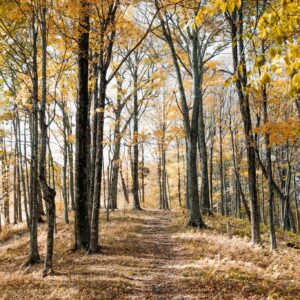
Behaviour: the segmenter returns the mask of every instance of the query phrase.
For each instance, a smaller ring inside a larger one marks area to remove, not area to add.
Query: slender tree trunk
[[[38,36],[36,20],[37,18],[35,14],[37,12],[33,10],[32,21],[32,31],[33,53],[33,62],[32,66],[33,76],[32,82],[33,86],[32,103],[32,109],[30,115],[31,145],[32,143],[31,154],[30,177],[30,232],[30,252],[28,261],[26,265],[31,265],[40,262],[40,258],[38,248],[38,237],[37,233],[39,212],[38,191],[38,125],[38,78],[37,55],[37,38]]]
[[[20,120],[18,112],[17,113],[16,119],[19,136],[18,142],[19,154],[19,161],[18,161],[20,168],[20,178],[22,186],[23,195],[24,203],[24,208],[26,219],[28,230],[29,228],[29,222],[30,224],[28,209],[28,196],[26,186],[24,170],[23,159],[23,155],[22,151],[21,142]],[[20,212],[22,216],[22,209],[20,205]],[[25,128],[25,123],[24,126]],[[26,161],[26,156],[25,159]]]
[[[144,169],[145,171],[144,155],[144,142],[141,147],[142,160],[141,167],[141,180],[142,194],[141,198],[143,203],[145,203],[145,174]]]
[[[14,199],[14,224],[17,224],[18,222],[18,206],[19,202],[18,197],[18,184],[17,179],[18,181],[17,174],[17,145],[16,147],[17,141],[17,135],[16,130],[14,129],[15,131],[14,133],[15,137],[14,161],[13,174],[13,183],[14,191],[13,195]],[[15,124],[13,124],[13,126],[15,129]],[[14,120],[13,123],[15,123]]]
[[[139,106],[138,102],[138,98],[137,89],[138,81],[137,66],[135,66],[134,74],[133,78],[134,84],[134,104],[133,125],[133,137],[134,141],[133,150],[133,209],[136,210],[141,210],[138,190],[139,192],[139,173],[138,175],[139,167],[139,153],[138,136],[139,132],[138,123],[138,106]]]
[[[119,172],[121,143],[120,130],[120,113],[116,113],[116,122],[114,132],[114,150],[112,162],[112,176],[111,181],[110,196],[109,194],[111,206],[113,209],[117,209],[117,205],[118,187],[118,182]]]
[[[264,178],[262,173],[261,176],[261,203],[260,207],[261,211],[261,223],[264,224],[265,224],[265,201],[264,184]]]
[[[212,137],[210,149],[210,168],[209,177],[210,193],[210,205],[212,212],[213,210],[213,153],[214,141],[214,137]]]
[[[47,44],[47,38],[46,15],[47,12],[46,7],[46,3],[47,2],[43,1],[42,16],[41,20],[42,30],[42,99],[40,109],[40,135],[41,139],[40,144],[39,179],[41,189],[42,191],[44,201],[45,200],[47,207],[47,217],[48,222],[47,239],[47,244],[45,261],[43,273],[44,276],[52,272],[53,264],[52,259],[53,255],[54,241],[55,213],[55,199],[56,193],[54,189],[49,186],[47,182],[46,167],[47,139],[47,130],[48,126],[46,123],[46,117],[47,85],[47,54],[46,50]]]
[[[277,248],[276,237],[275,232],[274,211],[274,194],[273,189],[271,184],[272,172],[271,150],[270,145],[270,140],[269,133],[266,133],[265,136],[266,158],[268,178],[268,211],[269,227],[270,241],[271,249],[274,250]],[[266,91],[264,86],[263,95],[263,105],[264,123],[266,124],[268,121],[267,99]]]
[[[220,109],[220,116],[219,135],[219,153],[220,157],[219,166],[220,187],[221,197],[220,201],[221,213],[224,217],[226,209],[225,206],[224,186],[223,173],[223,142],[222,133],[221,114],[221,107]]]
[[[99,253],[100,249],[99,240],[99,213],[100,203],[101,187],[102,175],[103,153],[103,146],[104,124],[104,112],[106,92],[106,84],[107,86],[105,75],[106,73],[101,72],[100,79],[100,111],[97,120],[96,150],[94,182],[93,185],[94,188],[92,202],[91,227],[89,252],[90,254],[95,253]],[[110,193],[110,188],[107,192]],[[108,197],[109,200],[109,194]]]
[[[285,196],[284,213],[284,229],[286,230],[290,230],[294,232],[296,232],[295,224],[294,219],[291,208],[290,203],[290,196],[291,178],[292,178],[291,171],[291,166],[289,161],[288,163],[287,176],[285,189],[285,193],[286,197]],[[288,151],[287,154],[288,156]]]
[[[110,186],[110,193],[109,197],[110,197],[111,208],[116,209],[118,208],[117,202],[118,192],[118,182],[119,174],[120,146],[120,141],[117,141],[115,147],[112,164],[112,176]]]
[[[68,158],[68,142],[67,137],[68,139],[66,115],[63,111],[63,132],[64,142],[63,155],[64,159],[63,164],[63,191],[64,211],[64,220],[65,224],[69,224],[68,209],[68,193],[67,178]],[[63,106],[64,107],[65,107],[64,103]]]
[[[71,207],[73,211],[75,208],[75,203],[74,184],[74,172],[73,167],[74,169],[73,162],[73,147],[72,143],[68,143],[68,151],[69,169],[69,190],[71,202]],[[69,122],[68,131],[68,132],[69,137],[72,133],[72,130],[71,125]]]
[[[88,207],[89,212],[89,216],[91,216],[92,212],[92,208],[94,188],[94,184],[96,164],[97,142],[97,130],[99,114],[100,113],[98,110],[100,105],[99,94],[99,88],[98,84],[99,78],[99,68],[98,63],[94,63],[93,66],[93,73],[95,84],[94,82],[93,97],[92,119],[91,134],[91,145],[90,162],[89,195],[89,199],[90,199]],[[96,60],[98,55],[94,55],[94,60]],[[100,35],[102,39],[102,32]]]
[[[169,199],[168,206],[169,208],[167,209],[171,210],[172,205],[171,200],[171,195],[170,188],[169,177],[167,173],[166,174],[167,191],[167,199]]]
[[[176,138],[177,152],[177,181],[178,197],[178,203],[179,207],[182,207],[181,198],[181,178],[180,161],[180,147],[179,138]]]
[[[185,169],[185,199],[186,207],[189,211],[190,207],[189,192],[190,188],[189,187],[190,183],[189,176],[190,176],[189,171],[189,167],[190,163],[189,162],[190,156],[188,154],[188,145],[187,138],[185,138],[185,154],[186,158]]]
[[[27,135],[26,126],[27,122],[27,118],[25,115],[24,128],[23,134],[24,136],[24,142],[23,149],[24,155],[25,173],[26,184],[25,186],[27,190],[28,200],[28,204],[30,208],[31,206],[31,192],[30,187],[31,189],[30,182],[30,178],[28,165],[27,152]],[[32,145],[32,139],[31,124],[31,120],[30,111],[29,115],[29,119],[28,124],[29,122],[30,140],[30,145]],[[31,217],[31,209],[29,209],[29,217]]]
[[[162,146],[162,183],[163,205],[163,209],[169,209],[168,195],[167,192],[167,181],[166,164],[166,154],[164,138],[163,137]],[[165,124],[163,127],[163,131],[165,131]]]
[[[162,179],[162,165],[161,148],[160,143],[158,143],[158,163],[157,167],[158,177],[157,176],[159,191],[159,208],[162,209],[163,209],[163,196]]]
[[[18,200],[18,218],[19,222],[23,222],[22,207],[21,189],[21,185],[20,172],[20,168],[18,165],[17,170],[17,176],[18,180],[17,178],[18,185],[17,189],[18,197],[17,196]]]
[[[1,159],[2,157],[2,185],[3,197],[2,195],[3,201],[3,206],[4,224],[6,224],[6,225],[10,224],[10,214],[9,187],[9,169],[8,164],[6,147],[5,142],[3,137],[1,138],[2,146],[2,151],[3,153]]]

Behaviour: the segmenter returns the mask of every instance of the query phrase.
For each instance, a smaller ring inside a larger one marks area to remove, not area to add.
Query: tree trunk
[[[213,136],[211,140],[210,153],[210,165],[209,169],[210,169],[209,173],[209,177],[210,193],[210,205],[212,212],[213,210],[213,152],[214,142],[214,138]]]
[[[114,152],[112,162],[112,174],[110,192],[109,198],[110,197],[111,208],[116,209],[117,209],[117,205],[118,187],[119,167],[120,165],[120,150],[121,146],[120,127],[120,113],[117,113],[116,116],[115,128],[114,133]]]
[[[193,101],[193,109],[192,113],[190,129],[189,134],[187,139],[187,143],[188,167],[187,166],[189,177],[189,201],[190,205],[189,212],[189,219],[188,224],[193,227],[201,228],[205,227],[200,211],[199,195],[198,190],[197,158],[198,125],[199,123],[200,107],[202,96],[202,73],[200,72],[201,68],[201,63],[198,56],[199,46],[198,33],[194,28],[192,36],[192,52],[191,56],[192,74],[192,81],[193,91],[192,95]]]
[[[10,224],[10,214],[9,187],[9,170],[7,158],[7,153],[4,139],[3,137],[1,138],[2,142],[2,151],[3,153],[1,158],[2,162],[2,185],[3,197],[2,195],[3,201],[3,206],[4,224],[6,224],[6,225]]]
[[[202,202],[202,206],[203,212],[208,214],[212,214],[212,209],[210,205],[209,181],[208,169],[207,148],[205,138],[205,125],[204,121],[203,102],[203,96],[198,96],[200,97],[199,106],[199,115],[198,132],[199,136],[198,138],[199,150],[200,158],[201,180],[201,186]]]
[[[19,117],[18,110],[17,112],[16,121],[19,135],[18,144],[19,158],[18,163],[20,167],[20,179],[22,186],[23,195],[24,203],[24,208],[26,219],[28,230],[29,228],[29,222],[30,224],[28,209],[28,196],[26,186],[23,161],[23,156],[21,144],[20,118]],[[22,209],[20,205],[20,212],[22,216]],[[26,126],[26,124],[24,124],[24,129]],[[25,159],[26,161],[26,156]]]
[[[167,181],[166,164],[166,150],[164,149],[165,145],[163,140],[162,147],[162,189],[163,209],[167,209],[168,211],[169,207],[168,197],[167,190]],[[162,130],[165,131],[165,129]]]
[[[47,45],[46,8],[46,3],[47,2],[43,1],[42,16],[41,20],[42,30],[42,99],[40,109],[40,139],[41,137],[40,146],[39,177],[39,181],[43,196],[47,206],[47,217],[48,222],[47,239],[47,244],[45,261],[43,273],[44,276],[52,272],[53,265],[52,262],[54,243],[55,212],[55,198],[56,194],[55,190],[48,185],[46,178],[46,163],[47,141],[47,130],[48,126],[46,123],[46,117],[47,85],[47,54],[46,49]]]
[[[181,178],[180,161],[180,147],[179,138],[176,138],[177,152],[177,181],[178,197],[178,203],[179,207],[182,207],[181,198]]]
[[[145,202],[145,174],[144,169],[145,171],[144,155],[144,142],[141,147],[142,160],[141,167],[141,181],[142,193],[141,200],[144,204]]]
[[[73,162],[73,145],[72,143],[68,143],[68,151],[69,169],[69,190],[71,202],[71,206],[72,210],[75,210],[75,202],[74,185],[74,172],[73,167],[74,169]],[[72,126],[69,121],[68,123],[68,135],[70,136],[72,133]]]
[[[68,157],[68,142],[67,137],[68,139],[67,126],[67,122],[66,120],[67,116],[65,112],[63,112],[63,136],[64,140],[63,157],[64,157],[63,164],[63,191],[64,211],[64,220],[65,224],[69,224],[68,209],[68,196],[67,177]],[[65,106],[63,103],[63,111]]]
[[[123,190],[124,198],[127,204],[129,204],[129,200],[128,191],[127,189],[125,180],[123,175],[122,166],[120,166],[120,173],[122,185]]]
[[[30,252],[28,261],[26,265],[31,265],[40,262],[40,258],[38,250],[38,239],[37,232],[39,211],[38,192],[38,126],[38,77],[37,54],[37,39],[38,35],[36,22],[37,16],[35,16],[35,10],[32,16],[32,31],[33,53],[33,62],[32,67],[33,75],[32,82],[33,86],[32,91],[32,109],[30,115],[31,144],[32,145],[31,152],[30,179],[30,246]]]
[[[80,23],[81,33],[78,42],[78,95],[76,121],[76,145],[75,168],[75,245],[75,249],[88,249],[90,240],[90,225],[88,215],[89,189],[88,190],[89,162],[89,156],[86,148],[89,139],[88,135],[89,121],[89,104],[88,81],[88,77],[89,73],[88,68],[89,40],[89,16],[85,11],[88,5],[86,1],[82,0],[80,2],[81,15],[79,22]]]
[[[249,99],[248,95],[244,94],[243,88],[247,86],[247,74],[243,34],[243,3],[239,10],[235,9],[232,15],[232,19],[230,20],[232,41],[232,49],[234,70],[238,75],[238,79],[236,82],[240,107],[244,128],[244,132],[246,144],[248,173],[248,181],[250,197],[251,215],[251,239],[253,244],[259,244],[261,241],[260,233],[259,210],[257,197],[256,176],[256,164],[254,143],[250,110]],[[237,66],[242,65],[243,72],[241,72]]]
[[[133,150],[133,210],[141,210],[139,198],[139,165],[139,156],[138,133],[139,135],[138,128],[138,106],[139,106],[138,102],[138,98],[137,89],[138,81],[137,66],[135,66],[134,74],[133,78],[134,90],[134,104],[133,125],[133,137],[134,141]]]
[[[17,159],[16,162],[17,166],[16,170],[17,184],[17,198],[18,204],[17,202],[18,210],[18,221],[21,222],[23,221],[22,210],[21,190],[21,181],[20,170],[19,159],[20,153],[18,153],[16,159]],[[16,144],[17,150],[18,148],[18,141]]]
[[[223,171],[223,142],[222,133],[221,114],[221,106],[220,109],[220,115],[219,134],[219,156],[220,154],[219,169],[220,187],[221,197],[220,201],[221,213],[224,217],[226,211],[225,204],[224,188]]]
[[[265,141],[266,157],[267,183],[268,181],[268,215],[269,223],[270,245],[272,250],[273,250],[277,249],[276,236],[275,231],[274,208],[274,193],[272,185],[272,166],[271,153],[270,140],[270,136],[268,132],[266,132],[264,136]],[[267,124],[269,120],[268,117],[268,105],[267,100],[268,102],[266,87],[264,84],[262,93],[263,99],[263,113],[264,123]]]
[[[97,121],[96,148],[95,169],[93,187],[94,189],[92,197],[92,201],[91,224],[90,238],[89,253],[91,254],[95,253],[99,253],[100,249],[99,240],[99,213],[100,203],[101,187],[102,175],[103,153],[103,145],[104,123],[104,114],[106,91],[106,86],[107,84],[105,76],[106,73],[101,72],[100,79],[100,110],[97,117]],[[110,194],[110,189],[108,191]]]

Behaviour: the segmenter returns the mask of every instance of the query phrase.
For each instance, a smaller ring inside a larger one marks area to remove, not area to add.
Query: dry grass
[[[0,233],[0,246],[2,245],[10,239],[13,238],[13,239],[17,238],[21,235],[27,231],[27,226],[25,222],[24,223],[20,223],[15,225],[4,225]]]
[[[28,249],[28,233],[14,240],[8,239],[5,245],[0,246],[0,299],[6,299],[300,299],[300,255],[296,250],[285,247],[285,240],[300,238],[296,236],[280,236],[280,250],[273,254],[269,252],[268,247],[254,247],[249,243],[248,226],[245,222],[232,219],[234,237],[230,238],[226,233],[226,223],[228,219],[217,217],[206,218],[206,223],[213,229],[201,230],[193,230],[184,226],[185,221],[182,212],[161,212],[152,210],[136,212],[122,210],[112,213],[111,223],[104,222],[105,216],[101,215],[101,254],[90,256],[83,252],[72,252],[73,240],[73,224],[67,225],[59,222],[55,243],[55,275],[42,279],[41,274],[42,265],[38,265],[30,269],[25,269],[21,266],[26,260]],[[39,229],[41,255],[45,253],[45,225],[41,225]]]

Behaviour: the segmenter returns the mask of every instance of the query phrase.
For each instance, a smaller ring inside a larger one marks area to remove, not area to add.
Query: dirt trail
[[[149,265],[146,276],[141,276],[141,281],[144,286],[143,293],[139,296],[156,299],[172,299],[170,298],[182,299],[187,298],[188,294],[183,295],[182,292],[176,286],[178,279],[178,272],[173,267],[181,261],[184,253],[180,253],[178,245],[176,245],[176,241],[171,237],[174,230],[174,224],[172,221],[172,214],[169,212],[153,211],[155,212],[146,212],[147,215],[151,216],[141,228],[137,228],[137,232],[140,236],[141,244],[137,243],[137,252],[140,252],[139,257],[148,260]]]

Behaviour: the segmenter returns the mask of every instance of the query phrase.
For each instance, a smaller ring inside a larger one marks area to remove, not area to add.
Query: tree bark
[[[207,148],[206,144],[205,135],[205,126],[204,119],[203,102],[203,98],[201,93],[201,97],[199,94],[199,117],[198,130],[199,138],[198,136],[199,150],[200,158],[201,180],[201,186],[202,202],[202,206],[203,212],[211,215],[212,213],[212,209],[210,205],[209,179],[208,170]]]
[[[32,265],[36,263],[40,262],[40,258],[38,248],[38,239],[37,232],[39,211],[38,192],[38,126],[38,77],[37,54],[37,39],[38,35],[36,21],[37,17],[34,9],[32,17],[32,36],[33,56],[32,73],[33,71],[32,82],[33,87],[32,90],[32,109],[30,115],[31,144],[32,145],[31,152],[30,179],[30,246],[30,252],[28,261],[26,265]]]
[[[222,119],[222,108],[220,105],[220,118],[219,123],[220,121],[219,128],[219,154],[220,158],[219,165],[219,169],[220,187],[221,197],[220,201],[221,213],[223,216],[226,215],[225,199],[224,190],[224,182],[223,177],[224,179],[223,170],[223,146],[222,127],[222,123],[221,125]]]
[[[90,227],[91,225],[90,237],[89,254],[99,253],[100,249],[99,240],[99,215],[100,201],[101,189],[102,175],[103,153],[103,144],[104,122],[104,112],[106,92],[106,88],[107,84],[105,74],[107,73],[101,72],[100,79],[100,110],[97,117],[96,146],[95,144],[96,149],[95,166],[93,188],[92,205],[91,220]]]
[[[269,228],[270,242],[271,250],[273,250],[277,249],[276,236],[275,231],[274,208],[274,193],[272,185],[272,176],[273,178],[272,169],[271,151],[270,140],[270,136],[268,132],[266,132],[264,136],[265,141],[266,157],[266,169],[267,173],[268,193],[268,212]],[[267,124],[269,120],[268,115],[268,100],[266,87],[264,84],[262,92],[263,104],[263,113],[264,123]]]
[[[138,137],[139,131],[138,125],[139,127],[138,120],[139,122],[138,113],[138,106],[139,108],[138,99],[137,89],[138,87],[138,73],[137,75],[138,69],[137,71],[138,66],[136,65],[135,67],[133,79],[134,96],[134,103],[133,124],[133,137],[134,141],[133,148],[133,210],[141,210],[139,198],[139,152]]]
[[[75,250],[83,249],[88,250],[90,239],[90,225],[88,215],[88,209],[89,195],[88,180],[89,172],[88,168],[89,164],[89,157],[86,148],[89,138],[89,123],[89,98],[88,87],[89,65],[88,61],[89,49],[89,16],[86,10],[88,9],[88,4],[86,0],[81,0],[80,3],[81,14],[79,24],[80,22],[80,34],[78,42],[78,95],[76,121],[76,145],[75,168]]]
[[[178,197],[178,203],[179,207],[182,207],[181,198],[181,178],[180,161],[180,144],[178,136],[176,139],[177,151],[177,181]]]
[[[47,239],[47,244],[45,262],[43,272],[44,276],[48,274],[52,273],[53,263],[52,261],[54,244],[55,211],[55,198],[56,194],[55,190],[48,185],[46,178],[46,163],[47,141],[47,130],[48,126],[46,123],[46,117],[47,83],[47,54],[46,50],[47,44],[47,38],[46,15],[47,11],[46,7],[46,3],[47,2],[43,1],[42,14],[41,20],[42,34],[42,99],[39,112],[40,118],[40,150],[39,173],[39,181],[42,192],[43,198],[45,200],[47,207],[47,217],[48,222]]]

